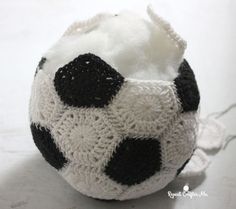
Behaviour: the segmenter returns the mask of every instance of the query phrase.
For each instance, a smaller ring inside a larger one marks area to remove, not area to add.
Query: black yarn
[[[37,147],[42,154],[45,159],[50,165],[59,170],[60,169],[64,166],[67,162],[66,158],[64,157],[62,153],[57,147],[48,129],[38,125],[32,123],[30,127],[32,133],[33,139]]]
[[[39,63],[38,64],[37,69],[36,67],[35,77],[36,75],[38,72],[38,71],[43,69],[43,66],[47,60],[45,57],[42,57]]]
[[[109,176],[113,180],[120,184],[129,186],[133,185],[138,184],[149,178],[161,169],[161,151],[160,142],[156,139],[151,138],[149,139],[144,139],[126,138],[119,144],[105,168],[105,174]]]
[[[114,95],[118,92],[122,85],[124,81],[124,77],[99,57],[93,54],[89,53],[87,54],[80,55],[72,61],[61,68],[59,68],[55,75],[54,82],[55,88],[62,101],[66,104],[71,106],[78,107],[103,107],[108,104]]]
[[[199,108],[198,107],[200,100],[200,96],[196,80],[195,81],[195,76],[191,68],[186,60],[184,59],[179,68],[179,75],[175,78],[174,82],[176,86],[177,90],[177,93],[180,100],[182,106],[183,112],[191,111],[195,111]]]

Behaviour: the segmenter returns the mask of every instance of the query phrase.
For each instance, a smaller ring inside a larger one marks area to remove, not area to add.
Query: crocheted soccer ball
[[[193,71],[183,56],[186,44],[172,29],[166,22],[159,17],[149,8],[148,11],[151,21],[145,20],[134,14],[125,12],[115,15],[105,14],[96,16],[88,21],[74,23],[57,43],[43,55],[35,74],[30,102],[30,118],[32,135],[36,145],[48,163],[56,169],[75,189],[88,196],[100,199],[109,199],[122,200],[140,197],[162,189],[178,175],[191,157],[195,147],[197,123],[196,117],[199,101],[199,94]]]

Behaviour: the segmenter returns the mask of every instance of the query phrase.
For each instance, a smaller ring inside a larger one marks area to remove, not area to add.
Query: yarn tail
[[[225,149],[229,142],[236,138],[236,134],[228,134],[226,127],[219,119],[236,107],[236,102],[224,110],[223,111],[210,113],[207,117],[199,119],[199,128],[197,137],[196,148],[190,160],[186,165],[182,172],[180,173],[179,177],[188,177],[195,176],[203,174],[209,165],[210,161],[207,152],[214,150],[216,153],[223,149]]]

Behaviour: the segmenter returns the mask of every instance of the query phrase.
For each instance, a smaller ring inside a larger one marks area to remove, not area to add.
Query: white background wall
[[[211,112],[222,110],[236,101],[236,0],[207,0],[203,1],[195,0],[153,0],[148,1],[130,0],[121,0],[117,1],[107,0],[92,1],[68,0],[0,0],[0,209],[14,208],[35,209],[77,209],[110,208],[205,208],[211,209],[236,208],[236,169],[235,158],[236,142],[234,141],[224,150],[215,156],[212,163],[205,176],[194,179],[189,179],[190,187],[198,191],[205,190],[210,197],[191,200],[184,198],[172,200],[167,196],[167,190],[181,191],[185,181],[175,181],[162,191],[141,199],[120,203],[109,203],[96,201],[78,194],[48,165],[44,161],[33,144],[29,130],[28,115],[28,105],[31,85],[36,66],[43,52],[47,50],[61,35],[69,24],[78,19],[86,19],[99,12],[107,11],[113,13],[117,13],[121,10],[126,9],[135,11],[146,17],[146,7],[150,2],[157,13],[170,22],[175,29],[188,43],[188,47],[186,51],[186,57],[194,70],[197,78],[201,94],[201,111],[203,116]],[[221,119],[226,124],[229,132],[236,133],[236,109],[232,111]]]

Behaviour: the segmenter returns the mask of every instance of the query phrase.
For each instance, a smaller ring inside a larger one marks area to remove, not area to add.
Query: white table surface
[[[61,35],[68,25],[76,19],[86,19],[101,11],[107,11],[116,13],[124,9],[134,10],[146,17],[146,5],[151,2],[157,13],[169,21],[176,30],[188,43],[186,56],[195,72],[201,93],[201,111],[203,116],[211,112],[222,110],[236,101],[236,0],[207,0],[203,1],[195,0],[164,0],[134,1],[122,0],[116,1],[106,0],[94,1],[88,0],[84,1],[74,0],[0,0],[0,209],[92,209],[109,208],[114,209],[118,208],[155,209],[159,208],[166,209],[184,208],[231,209],[236,208],[236,141],[231,142],[226,149],[214,155],[212,162],[205,175],[195,178],[175,181],[168,185],[164,190],[140,199],[122,202],[104,202],[85,197],[74,190],[45,162],[34,145],[29,131],[28,108],[30,89],[36,66],[43,52],[53,44]],[[189,183],[190,188],[195,192],[206,191],[208,197],[191,199],[181,197],[173,200],[168,197],[167,191],[181,191],[185,183]],[[236,133],[236,109],[222,118],[230,133]]]

